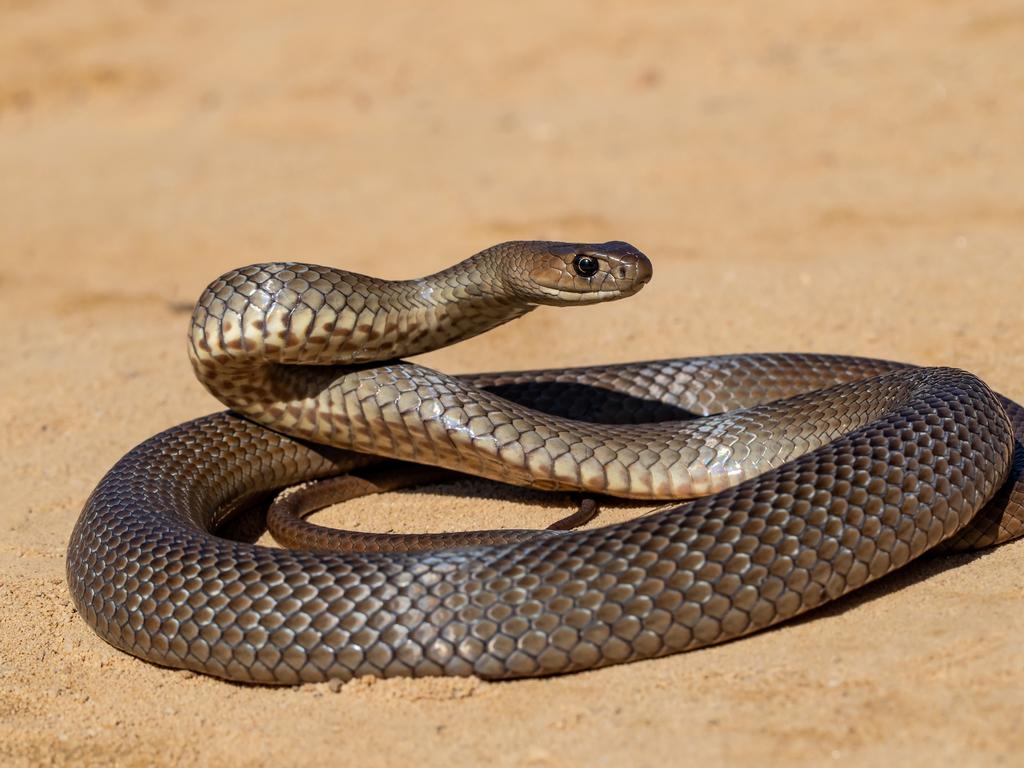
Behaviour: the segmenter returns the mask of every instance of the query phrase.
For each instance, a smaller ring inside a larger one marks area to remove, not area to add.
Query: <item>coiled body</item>
[[[982,546],[1017,535],[1024,513],[1023,411],[965,372],[835,356],[751,355],[650,362],[580,369],[452,377],[393,359],[478,333],[545,303],[563,303],[567,292],[601,300],[636,291],[651,275],[644,256],[622,243],[592,246],[515,242],[497,247],[432,278],[395,284],[304,265],[262,265],[230,273],[211,285],[197,304],[190,337],[193,364],[204,383],[234,410],[184,424],[146,441],[117,463],[88,501],[69,543],[68,579],[76,607],[106,641],[150,661],[249,682],[290,683],[367,675],[475,674],[488,679],[550,674],[663,655],[733,638],[787,619],[877,578],[936,546]],[[322,554],[274,549],[221,539],[212,533],[239,500],[305,480],[335,475],[371,461],[370,455],[407,459],[542,488],[576,488],[634,498],[701,497],[622,524],[575,532],[540,532],[517,543],[401,554]]]

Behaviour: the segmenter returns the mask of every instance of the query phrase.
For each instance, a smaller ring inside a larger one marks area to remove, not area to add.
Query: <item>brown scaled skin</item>
[[[626,244],[506,243],[426,279],[388,282],[323,267],[292,264],[257,265],[229,273],[211,284],[196,306],[189,337],[194,368],[205,385],[233,409],[178,426],[133,448],[103,479],[85,506],[69,544],[67,565],[70,594],[83,618],[108,642],[145,660],[241,681],[283,684],[370,675],[471,675],[497,679],[553,674],[660,656],[734,638],[776,624],[874,580],[939,546],[982,546],[1020,534],[1024,510],[1021,451],[1024,411],[966,372],[836,356],[744,355],[454,377],[396,359],[478,333],[545,304],[607,300],[634,293],[651,277],[647,258]],[[703,496],[628,522],[591,530],[539,532],[515,543],[410,553],[323,554],[275,549],[221,539],[213,533],[238,498],[363,467],[375,460],[366,454],[416,461],[525,485],[647,498]],[[580,274],[573,263],[590,254],[598,263],[594,274]]]

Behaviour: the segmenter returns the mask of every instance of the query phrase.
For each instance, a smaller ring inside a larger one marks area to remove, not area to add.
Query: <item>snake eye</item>
[[[597,259],[591,256],[580,254],[574,258],[572,265],[575,272],[582,277],[589,277],[595,275],[599,268],[599,264]]]

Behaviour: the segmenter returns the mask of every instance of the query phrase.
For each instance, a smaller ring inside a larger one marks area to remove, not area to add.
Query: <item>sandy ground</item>
[[[363,681],[342,688],[260,689],[159,669],[110,649],[74,614],[64,584],[65,543],[85,498],[101,476],[129,447],[167,426],[218,409],[189,372],[184,343],[187,308],[210,278],[235,265],[281,258],[328,263],[387,277],[422,275],[505,238],[629,239],[655,261],[654,283],[629,302],[576,310],[542,311],[471,342],[422,358],[445,371],[567,365],[750,350],[832,351],[967,367],[1010,396],[1024,398],[1021,298],[1024,293],[1024,7],[1018,2],[982,2],[750,3],[521,3],[504,15],[474,2],[435,4],[79,2],[4,0],[0,6],[0,315],[6,349],[0,393],[0,762],[11,764],[526,765],[530,766],[730,764],[851,765],[1020,764],[1024,750],[1024,542],[977,555],[926,560],[798,623],[707,651],[555,679],[489,685],[475,680]],[[531,494],[478,483],[354,504],[335,519],[383,531],[542,524],[556,513]]]

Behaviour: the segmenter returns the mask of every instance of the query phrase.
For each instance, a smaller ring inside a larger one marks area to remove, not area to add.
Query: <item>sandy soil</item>
[[[0,1],[0,319],[7,349],[0,393],[0,762],[7,764],[263,764],[616,766],[743,763],[805,765],[1011,764],[1024,753],[1024,542],[976,555],[927,560],[807,619],[721,648],[556,679],[493,685],[472,680],[364,681],[343,688],[259,689],[159,669],[110,649],[74,614],[64,584],[65,544],[83,502],[102,474],[131,446],[167,426],[218,409],[192,377],[183,346],[188,307],[208,280],[234,265],[281,258],[326,262],[391,278],[427,273],[504,238],[630,239],[655,261],[654,283],[629,302],[572,311],[542,311],[482,338],[423,358],[447,371],[579,364],[750,350],[832,351],[967,367],[1010,396],[1024,398],[1020,297],[1024,294],[1024,8],[1017,2],[974,2],[756,3],[522,3],[503,15],[474,2],[431,4],[80,2]],[[542,523],[555,513],[530,494],[473,484],[352,505],[343,515],[349,524],[399,530]]]

